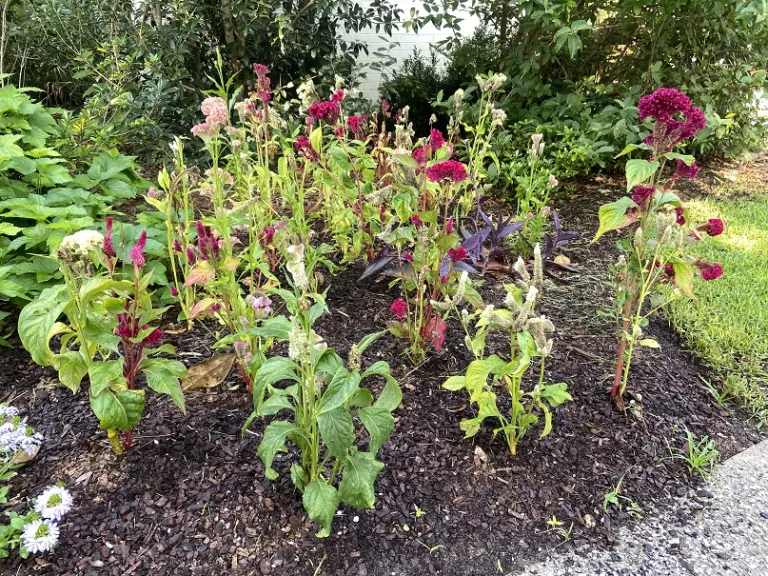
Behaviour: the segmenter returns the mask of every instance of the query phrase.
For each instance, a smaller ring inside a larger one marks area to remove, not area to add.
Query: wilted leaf
[[[567,257],[563,255],[557,255],[554,259],[554,263],[561,265],[570,265],[571,263],[570,259]]]
[[[187,378],[182,383],[182,388],[185,392],[203,388],[211,388],[221,384],[228,374],[234,362],[236,356],[235,353],[227,353],[213,356],[190,367],[187,372]]]

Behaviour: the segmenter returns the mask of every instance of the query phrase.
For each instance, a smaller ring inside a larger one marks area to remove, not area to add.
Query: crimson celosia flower
[[[413,258],[412,254],[406,252],[401,256],[402,260],[409,262],[413,262]]]
[[[274,236],[276,230],[274,226],[265,226],[259,236],[259,241],[261,245],[265,247],[273,242]]]
[[[331,101],[338,103],[342,102],[344,100],[345,94],[343,90],[339,89],[334,92],[331,97]]]
[[[423,223],[419,216],[418,215],[414,215],[412,216],[411,216],[410,220],[412,224],[418,227],[420,227]]]
[[[694,162],[689,167],[686,163],[679,159],[677,159],[677,168],[674,177],[679,178],[695,179],[699,171],[699,166]]]
[[[193,246],[189,245],[186,251],[186,253],[187,261],[189,265],[193,265],[196,261],[197,259],[197,255]]]
[[[219,302],[212,304],[210,308],[212,312],[216,312],[221,309],[221,303],[217,303]]]
[[[403,299],[397,299],[392,303],[390,307],[390,311],[400,320],[406,317],[408,309],[407,304]]]
[[[706,126],[706,118],[701,109],[694,107],[688,97],[677,90],[669,88],[660,88],[653,93],[642,97],[638,104],[640,119],[653,118],[656,122],[653,133],[643,141],[647,144],[656,147],[661,151],[669,151],[678,143],[691,137]]]
[[[116,254],[114,249],[112,237],[113,225],[113,218],[109,216],[105,218],[106,233],[103,241],[102,250],[105,255],[109,257],[114,257]]]
[[[685,225],[686,221],[686,219],[684,213],[684,209],[681,207],[679,207],[675,209],[676,215],[676,223],[679,225]]]
[[[142,231],[141,235],[135,245],[131,249],[129,254],[134,267],[142,268],[146,265],[144,250],[146,245],[147,237],[146,231]]]
[[[709,219],[707,225],[705,225],[705,230],[708,235],[713,237],[722,234],[724,230],[724,225],[722,220],[718,218],[714,219]]]
[[[391,107],[390,103],[385,99],[381,99],[381,106],[383,113],[388,119],[391,115],[390,111]]]
[[[439,130],[435,129],[431,129],[430,134],[429,144],[432,149],[437,150],[441,148],[445,143],[445,139],[443,135]]]
[[[297,138],[295,144],[295,148],[298,153],[308,159],[312,161],[317,161],[321,158],[318,153],[312,146],[307,136],[302,135]]]
[[[157,344],[161,342],[163,336],[163,332],[158,328],[156,328],[140,343],[144,346],[149,346]],[[142,328],[143,330],[146,326]]]
[[[675,89],[671,88],[660,88],[651,94],[646,95],[640,98],[638,105],[639,113],[639,117],[641,121],[647,118],[663,121],[669,120],[673,115],[686,112],[691,108],[692,104],[690,100],[686,95]]]
[[[412,157],[419,165],[423,167],[426,163],[426,151],[425,147],[421,146],[415,149],[414,149],[412,153]]]
[[[435,164],[427,169],[427,175],[431,182],[439,182],[445,180],[449,180],[453,182],[460,182],[464,180],[468,177],[466,167],[460,162],[453,160],[448,160],[446,161]]]
[[[179,293],[178,289],[174,286],[171,286],[170,289],[170,295],[175,298],[176,297],[178,297]]]
[[[640,208],[647,208],[647,207],[654,195],[655,191],[654,187],[636,187],[633,194],[631,198]]]
[[[446,234],[451,234],[454,228],[455,218],[455,216],[451,216],[446,223]]]
[[[367,120],[367,115],[355,115],[347,118],[347,127],[354,136],[359,139],[364,135],[364,131]]]
[[[179,240],[175,239],[173,242],[173,248],[174,252],[179,253],[183,251],[183,249]]]
[[[460,261],[465,259],[467,256],[467,251],[463,246],[458,248],[454,249],[453,248],[448,250],[448,256],[454,264]]]
[[[334,130],[334,135],[339,138],[340,138],[344,137],[345,133],[345,129],[342,125],[338,125]]]
[[[702,263],[700,266],[702,278],[707,281],[714,280],[721,277],[723,273],[723,267],[718,263]]]

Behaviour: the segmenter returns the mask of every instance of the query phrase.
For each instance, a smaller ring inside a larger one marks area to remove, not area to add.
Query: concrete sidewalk
[[[619,544],[612,549],[595,551],[585,547],[567,552],[526,568],[508,576],[619,576],[768,576],[768,439],[717,466],[710,483],[696,492],[695,497],[680,498],[666,514],[654,517],[652,511],[643,522],[620,531],[616,539]]]

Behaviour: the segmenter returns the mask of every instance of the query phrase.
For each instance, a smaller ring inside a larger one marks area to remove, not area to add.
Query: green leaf
[[[676,160],[678,159],[685,163],[687,166],[691,166],[695,162],[695,157],[691,155],[686,155],[673,152],[668,152],[664,154],[665,158],[672,160]]]
[[[146,359],[141,363],[140,370],[145,374],[147,381],[147,385],[156,392],[169,395],[181,411],[186,414],[184,395],[180,383],[180,379],[185,379],[187,375],[186,367],[180,361],[163,358],[156,358],[154,359]]]
[[[339,488],[339,494],[342,501],[361,509],[372,508],[375,503],[374,483],[378,474],[385,465],[380,462],[362,455],[348,456],[343,472],[343,476]]]
[[[675,285],[679,288],[682,293],[691,298],[695,298],[693,291],[693,286],[694,270],[692,265],[684,262],[674,262],[673,264]]]
[[[332,486],[320,480],[313,480],[305,488],[302,500],[303,505],[310,519],[314,522],[321,525],[322,529],[315,534],[319,538],[324,538],[330,535],[331,526],[335,513],[338,508],[340,501],[339,495],[336,489]]]
[[[638,206],[628,197],[622,197],[614,202],[602,205],[599,209],[598,215],[599,217],[599,228],[592,242],[597,241],[604,233],[617,229],[627,221],[627,209]]]
[[[145,399],[143,390],[125,390],[117,392],[107,388],[97,396],[90,395],[90,404],[93,411],[99,420],[101,429],[130,430],[140,421],[144,406]]]
[[[291,359],[284,357],[272,357],[265,361],[259,368],[255,375],[252,389],[252,393],[254,402],[254,408],[259,414],[263,403],[265,391],[267,386],[271,386],[282,380],[299,381],[295,371],[299,368]]]
[[[654,339],[652,338],[644,338],[646,339],[642,339],[637,343],[641,346],[650,348],[659,349],[660,347],[659,343]]]
[[[325,444],[329,455],[340,459],[344,459],[349,449],[352,445],[354,441],[354,424],[352,418],[347,410],[343,406],[328,412],[318,415],[317,421],[321,437]]]
[[[65,285],[57,285],[44,290],[37,299],[26,306],[20,314],[18,324],[18,332],[24,346],[36,363],[42,366],[51,365],[52,355],[49,344],[56,321],[70,299]]]
[[[271,416],[276,414],[281,410],[286,409],[294,411],[295,409],[288,396],[284,395],[275,395],[268,398],[261,406],[261,416]]]
[[[391,433],[394,428],[394,418],[390,411],[382,408],[369,407],[358,410],[358,415],[369,434],[370,438],[370,452],[375,455],[381,447],[390,440]]]
[[[442,387],[448,390],[453,391],[457,391],[461,390],[465,388],[465,376],[457,375],[449,377],[443,384]]]
[[[541,392],[541,396],[546,399],[549,404],[554,408],[559,406],[567,401],[572,401],[573,399],[571,395],[567,392],[567,384],[563,383],[552,384],[543,386]]]
[[[287,341],[292,327],[290,320],[284,316],[276,316],[263,321],[260,325],[250,330],[251,334],[266,338],[276,338],[283,341]]]
[[[57,369],[60,382],[74,393],[79,390],[82,380],[89,371],[84,358],[79,351],[67,351],[55,356],[54,361],[54,365]]]
[[[507,363],[495,354],[487,358],[471,362],[467,369],[465,379],[465,386],[470,395],[471,402],[476,402],[479,395],[485,388],[488,378],[490,374],[499,370],[503,370]]]
[[[350,371],[343,367],[337,370],[322,397],[318,405],[318,415],[328,412],[344,405],[356,390],[359,385],[361,377],[358,373]]]
[[[7,134],[0,136],[0,160],[4,160],[24,156],[24,152],[22,148],[15,144],[15,143],[23,137],[20,135]]]
[[[90,395],[95,396],[100,395],[102,391],[108,388],[123,389],[127,387],[127,383],[124,377],[124,358],[117,360],[113,360],[101,362],[95,362],[88,368],[88,372],[90,383]]]
[[[363,337],[357,345],[357,349],[360,354],[364,353],[367,348],[372,344],[379,338],[388,331],[384,330],[375,333],[369,334]]]
[[[631,190],[636,186],[648,182],[660,167],[660,163],[657,161],[652,162],[642,159],[630,159],[626,164],[627,191]]]
[[[293,424],[287,421],[279,420],[269,424],[265,430],[263,439],[256,452],[264,464],[266,478],[274,480],[278,477],[278,473],[272,469],[272,463],[277,452],[287,452],[286,441],[291,434],[299,433],[299,429]]]

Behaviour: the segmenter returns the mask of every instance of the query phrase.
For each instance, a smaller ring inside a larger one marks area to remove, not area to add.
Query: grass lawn
[[[726,231],[720,236],[697,243],[692,252],[701,259],[722,263],[725,274],[718,281],[698,282],[695,289],[698,300],[677,299],[671,306],[670,317],[673,324],[686,340],[690,348],[712,368],[719,381],[717,396],[720,402],[730,397],[743,402],[762,423],[768,425],[768,189],[747,196],[719,199],[709,198],[689,201],[688,205],[694,222],[704,221],[708,218],[722,217]]]

